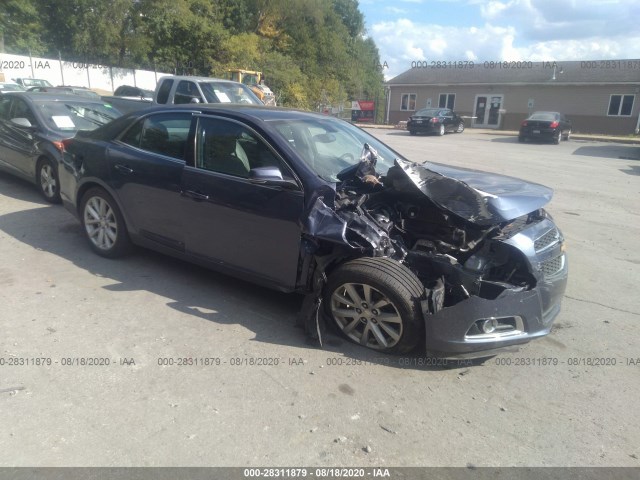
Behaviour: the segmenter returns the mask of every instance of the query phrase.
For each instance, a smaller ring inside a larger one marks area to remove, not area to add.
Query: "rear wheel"
[[[456,133],[462,133],[464,131],[465,127],[463,122],[460,122],[457,127],[456,129]]]
[[[369,348],[387,353],[405,353],[415,348],[422,337],[424,326],[419,300],[424,296],[424,287],[418,278],[406,267],[390,258],[362,258],[346,262],[331,274],[325,288],[325,301],[327,312],[342,335],[353,342]]]
[[[84,194],[81,205],[81,219],[87,239],[94,252],[104,257],[111,258],[119,257],[127,253],[131,245],[123,217],[114,199],[102,188],[91,188]]]
[[[437,133],[439,136],[443,136],[445,133],[445,128],[444,124],[440,124]]]
[[[413,136],[416,135],[416,131],[413,130],[409,130],[409,134]]]
[[[554,138],[554,143],[556,144],[560,144],[563,136],[561,131],[559,131],[557,137]]]
[[[525,141],[525,137],[523,136],[518,136],[518,140],[520,143],[524,143]]]
[[[40,192],[46,200],[51,203],[60,203],[61,199],[59,189],[59,183],[57,171],[52,161],[47,158],[41,158],[37,164],[37,184]]]

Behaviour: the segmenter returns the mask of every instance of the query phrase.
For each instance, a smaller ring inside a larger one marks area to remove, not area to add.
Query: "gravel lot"
[[[557,145],[517,143],[516,138],[468,131],[460,135],[410,137],[406,131],[370,130],[412,160],[442,162],[512,175],[554,187],[556,194],[548,208],[567,237],[571,281],[552,335],[478,365],[454,365],[454,369],[424,364],[422,357],[384,357],[332,337],[325,351],[306,345],[303,332],[293,326],[302,297],[274,292],[141,249],[124,260],[112,261],[95,256],[83,239],[79,225],[62,207],[45,204],[30,185],[0,172],[0,453],[1,466],[640,466],[640,349],[638,343],[640,264],[640,147],[573,140]],[[80,358],[90,358],[110,365],[76,365]],[[198,365],[177,366],[181,358],[197,358]]]

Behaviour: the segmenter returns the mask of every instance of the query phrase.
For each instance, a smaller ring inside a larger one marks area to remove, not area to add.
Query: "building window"
[[[610,96],[610,99],[608,111],[608,116],[631,116],[633,107],[634,99],[635,95],[621,95],[615,94]]]
[[[446,94],[440,94],[439,99],[439,103],[438,107],[441,108],[447,108],[453,110],[454,110],[455,100],[455,94],[448,94],[444,93]]]
[[[414,111],[416,106],[416,94],[402,94],[401,101],[401,110],[406,111]]]

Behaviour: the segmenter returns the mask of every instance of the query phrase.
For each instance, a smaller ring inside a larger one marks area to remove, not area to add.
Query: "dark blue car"
[[[68,143],[60,170],[61,194],[65,207],[80,219],[91,249],[104,257],[120,257],[134,243],[280,290],[306,294],[300,320],[310,335],[321,340],[325,320],[351,341],[384,352],[407,352],[421,343],[431,352],[447,356],[485,356],[496,349],[525,342],[548,333],[559,310],[568,275],[562,234],[542,207],[551,199],[551,189],[513,178],[433,164],[413,164],[364,131],[344,121],[311,113],[255,106],[231,105],[209,106],[186,105],[182,107],[157,108],[130,114]]]

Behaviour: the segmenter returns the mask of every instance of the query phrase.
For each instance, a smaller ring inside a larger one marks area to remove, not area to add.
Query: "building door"
[[[500,111],[504,102],[504,95],[484,94],[482,95],[476,95],[473,126],[480,128],[494,128],[496,129],[500,127],[501,114]]]

